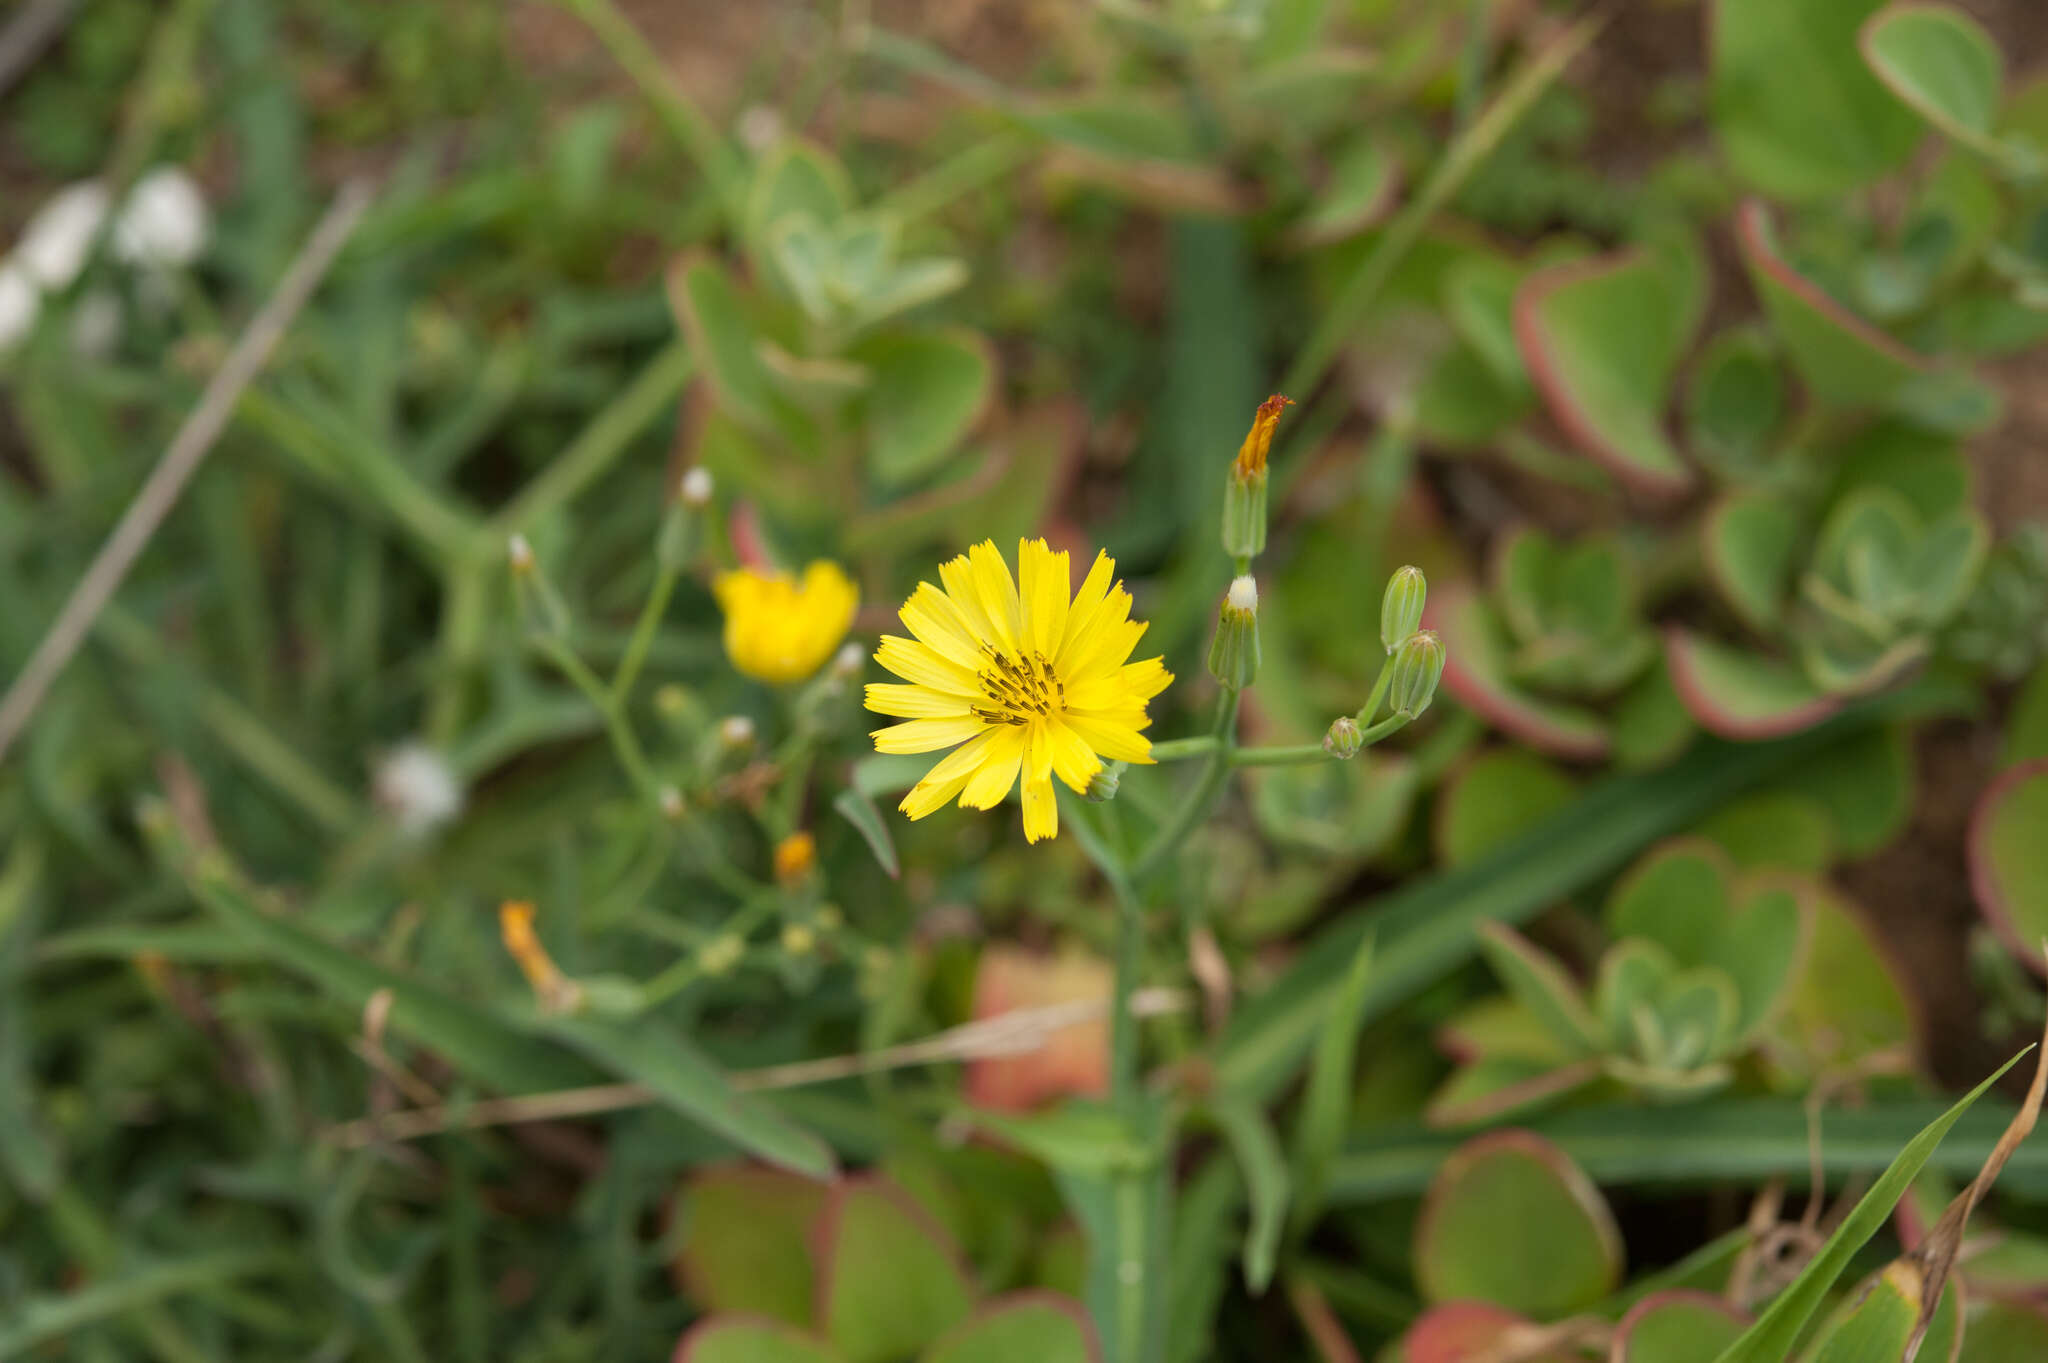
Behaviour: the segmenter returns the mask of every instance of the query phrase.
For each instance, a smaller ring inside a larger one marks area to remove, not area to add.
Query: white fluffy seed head
[[[710,502],[714,489],[714,480],[709,470],[701,466],[694,466],[684,473],[679,486],[679,497],[685,505],[694,508],[701,508]]]
[[[196,182],[180,167],[161,167],[144,176],[133,188],[117,216],[112,232],[112,246],[116,256],[127,263],[158,268],[179,268],[190,264],[202,254],[210,235],[210,214]]]
[[[46,291],[66,288],[84,268],[88,253],[109,212],[109,196],[105,186],[95,179],[74,183],[51,197],[26,224],[13,256],[32,281]]]
[[[463,808],[464,793],[459,777],[438,752],[419,741],[409,741],[385,753],[373,773],[373,794],[377,803],[391,814],[402,834],[415,838],[427,836],[453,820]]]
[[[0,262],[0,353],[7,351],[24,339],[33,328],[40,310],[40,291],[24,269],[12,260]]]
[[[1241,611],[1256,612],[1258,603],[1258,594],[1255,580],[1249,575],[1240,575],[1233,580],[1229,587],[1227,600],[1230,607]]]

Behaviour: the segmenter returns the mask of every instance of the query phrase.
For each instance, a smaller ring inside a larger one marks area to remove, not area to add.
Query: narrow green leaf
[[[179,1294],[217,1286],[279,1264],[275,1255],[267,1251],[231,1251],[142,1267],[74,1291],[33,1297],[14,1305],[8,1321],[0,1324],[0,1358],[20,1357],[41,1346],[72,1338],[82,1330]]]
[[[1965,1111],[2027,1052],[2022,1050],[1911,1140],[1790,1286],[1775,1299],[1754,1325],[1717,1358],[1716,1363],[1783,1363],[1855,1253],[1879,1230],[1915,1177]]]
[[[1289,1194],[1289,1179],[1286,1163],[1277,1140],[1261,1110],[1252,1105],[1225,1099],[1213,1103],[1211,1110],[1244,1173],[1250,1201],[1251,1221],[1245,1240],[1244,1260],[1247,1283],[1256,1296],[1270,1284],[1275,1267],[1280,1238],[1285,1225]]]
[[[900,864],[891,834],[871,798],[856,783],[843,788],[833,800],[833,808],[852,825],[868,845],[882,869],[892,878],[900,876]]]
[[[1318,1034],[1313,1059],[1295,1131],[1293,1173],[1295,1192],[1293,1222],[1299,1228],[1308,1226],[1318,1212],[1323,1188],[1351,1114],[1357,1046],[1372,968],[1374,939],[1369,932],[1359,943],[1340,991],[1334,998]]]

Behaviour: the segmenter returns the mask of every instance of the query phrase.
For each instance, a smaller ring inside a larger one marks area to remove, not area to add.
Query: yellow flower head
[[[798,831],[782,839],[774,849],[773,860],[775,876],[779,883],[788,886],[800,883],[809,873],[816,863],[816,844],[813,835],[807,831]]]
[[[1276,394],[1270,396],[1258,406],[1253,424],[1242,444],[1234,464],[1234,473],[1241,478],[1265,471],[1268,454],[1276,426],[1285,407],[1292,404],[1292,400],[1282,395]]]
[[[823,560],[811,562],[798,583],[784,574],[741,569],[719,574],[713,589],[725,616],[723,643],[730,661],[741,673],[763,682],[785,684],[806,680],[821,668],[850,629],[858,604],[858,589],[837,564]]]
[[[873,732],[876,748],[884,753],[919,753],[954,748],[913,787],[899,807],[912,819],[923,818],[957,795],[963,807],[990,809],[1022,778],[1024,830],[1030,842],[1056,835],[1058,824],[1051,776],[1082,793],[1107,759],[1151,763],[1146,703],[1173,680],[1159,659],[1125,662],[1147,627],[1128,618],[1133,598],[1114,577],[1114,561],[1100,552],[1080,589],[1070,597],[1069,555],[1053,552],[1043,539],[1020,541],[1016,581],[993,542],[986,541],[939,567],[944,590],[922,582],[900,610],[912,638],[883,636],[875,659],[910,684],[871,684],[865,689],[868,709],[910,721]]]

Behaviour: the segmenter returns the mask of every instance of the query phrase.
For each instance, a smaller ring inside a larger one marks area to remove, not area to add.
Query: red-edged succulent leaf
[[[1752,199],[1739,209],[1736,225],[1737,242],[1753,282],[1796,367],[1814,394],[1827,402],[1848,406],[1885,407],[1928,368],[1925,359],[1863,320],[1794,269],[1780,252],[1765,204]]]
[[[1799,673],[1776,661],[1713,641],[1677,625],[1666,630],[1665,655],[1674,688],[1699,725],[1718,736],[1739,741],[1757,741],[1803,731],[1832,715],[1842,704],[1838,698],[1822,694]]]
[[[1617,1325],[1610,1352],[1611,1363],[1711,1363],[1739,1335],[1748,1322],[1747,1315],[1720,1297],[1698,1290],[1680,1289],[1655,1292],[1635,1304]]]
[[[1971,818],[1967,842],[1972,887],[1981,913],[2011,952],[2036,973],[2047,973],[2040,944],[2048,935],[2048,757],[2020,764],[2001,774],[1981,795]]]
[[[1438,632],[1447,651],[1442,685],[1461,702],[1491,724],[1536,749],[1563,758],[1591,761],[1605,757],[1611,741],[1601,719],[1589,710],[1540,698],[1520,689],[1507,680],[1502,629],[1489,604],[1464,583],[1450,583],[1432,590],[1425,613],[1425,624]]]
[[[723,1315],[701,1321],[684,1334],[673,1353],[672,1363],[843,1363],[839,1355],[821,1341],[784,1322],[752,1317]]]
[[[903,1191],[884,1180],[869,1176],[847,1179],[834,1187],[811,1232],[812,1258],[817,1267],[815,1325],[849,1363],[891,1363],[925,1349],[968,1317],[977,1296],[957,1247],[945,1230]]]
[[[681,1238],[673,1273],[685,1294],[706,1313],[762,1316],[802,1326],[810,1325],[814,1280],[808,1245],[809,1230],[830,1193],[827,1186],[782,1170],[753,1166],[728,1166],[705,1169],[691,1177],[678,1195],[675,1211]]]
[[[1701,525],[1703,557],[1710,577],[1720,595],[1746,626],[1762,634],[1781,624],[1801,542],[1799,513],[1780,496],[1765,492],[1733,493],[1717,502]]]
[[[1101,1363],[1101,1350],[1092,1322],[1076,1300],[1045,1290],[1027,1290],[1011,1293],[986,1303],[972,1319],[955,1328],[924,1353],[920,1363]]]
[[[1630,251],[1614,257],[1568,263],[1535,272],[1524,281],[1515,300],[1515,329],[1525,365],[1555,420],[1579,448],[1631,487],[1651,495],[1672,496],[1692,486],[1693,473],[1665,431],[1663,413],[1677,361],[1690,337],[1673,324],[1681,294],[1666,264],[1648,251]]]
[[[1541,1328],[1524,1316],[1481,1301],[1455,1301],[1435,1306],[1417,1318],[1393,1355],[1401,1363],[1472,1363],[1490,1356],[1517,1336],[1526,1337]],[[1530,1358],[1528,1363],[1576,1363],[1578,1354],[1561,1350]]]
[[[1622,1241],[1607,1204],[1581,1169],[1557,1147],[1531,1131],[1508,1130],[1489,1133],[1466,1143],[1444,1160],[1425,1197],[1414,1235],[1415,1279],[1424,1298],[1432,1302],[1483,1300],[1545,1321],[1585,1308],[1614,1289],[1622,1270]]]

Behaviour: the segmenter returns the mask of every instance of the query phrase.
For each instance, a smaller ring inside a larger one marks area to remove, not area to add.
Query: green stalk
[[[1233,747],[1240,696],[1235,690],[1226,690],[1220,699],[1214,733],[1215,746],[1209,750],[1207,763],[1187,797],[1130,867],[1130,879],[1134,885],[1140,885],[1170,859],[1207,814],[1221,790],[1230,767],[1229,757]]]
[[[609,691],[613,704],[620,706],[626,704],[680,576],[674,569],[661,566],[616,670]]]

